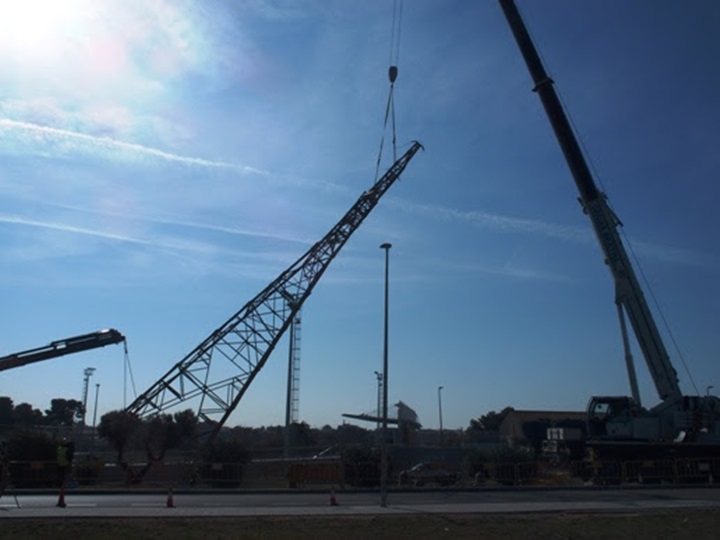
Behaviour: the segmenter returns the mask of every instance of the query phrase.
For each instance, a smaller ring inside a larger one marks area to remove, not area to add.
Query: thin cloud
[[[460,221],[484,228],[505,232],[524,232],[558,239],[585,243],[591,240],[592,236],[589,230],[577,227],[560,225],[531,219],[509,217],[482,211],[466,211],[435,205],[413,203],[405,201],[393,200],[392,204],[406,211],[436,219]]]
[[[130,236],[112,232],[48,221],[44,221],[13,215],[0,213],[0,223],[6,223],[16,225],[46,229],[75,234],[94,237],[112,241],[153,247],[178,252],[183,252],[220,255],[224,253],[228,255],[263,259],[284,260],[288,257],[284,254],[249,252],[223,249],[215,244],[171,237],[140,238],[135,236]]]
[[[84,147],[93,149],[98,153],[116,152],[137,154],[187,166],[229,170],[243,174],[252,173],[268,177],[269,173],[254,168],[221,161],[214,161],[201,158],[184,156],[137,144],[121,141],[107,137],[97,136],[20,121],[5,119],[0,119],[0,133],[7,135],[19,134],[22,138],[22,142],[37,144],[38,140],[50,144],[61,143],[57,147],[57,151],[79,150]]]
[[[479,227],[506,233],[528,233],[561,240],[585,244],[592,244],[597,242],[590,226],[586,228],[560,225],[537,220],[504,216],[483,211],[464,211],[436,205],[427,205],[392,199],[391,204],[406,211],[435,219],[449,220],[466,222]],[[632,241],[624,234],[627,251],[636,252],[660,261],[681,265],[714,269],[720,267],[720,261],[709,255],[679,248],[675,248],[638,241]]]
[[[34,227],[99,238],[112,241],[140,245],[181,252],[192,252],[205,254],[219,252],[218,248],[212,244],[190,241],[184,239],[178,240],[171,238],[161,239],[157,238],[145,239],[112,232],[48,221],[41,221],[12,215],[0,214],[0,222],[30,227]]]
[[[160,246],[161,244],[150,240],[146,240],[119,234],[65,224],[46,221],[41,221],[13,215],[5,214],[0,214],[0,222],[3,223],[54,230],[96,237],[111,240],[129,243],[145,245]]]
[[[720,267],[720,261],[715,257],[706,253],[700,253],[678,248],[670,248],[643,242],[635,242],[631,245],[629,250],[633,257],[638,253],[655,259],[674,264],[704,268],[716,269]]]
[[[235,227],[231,227],[200,222],[148,216],[142,216],[135,214],[109,211],[105,210],[101,211],[70,205],[50,205],[54,207],[71,210],[88,214],[122,218],[122,219],[173,226],[188,228],[206,231],[212,231],[235,235],[284,241],[293,243],[310,244],[315,241],[308,238],[301,238],[293,235],[242,228]]]
[[[8,145],[14,140],[20,144],[19,151],[25,153],[35,152],[50,157],[56,157],[69,154],[86,152],[95,157],[110,158],[114,155],[133,160],[140,156],[183,166],[226,171],[243,176],[252,175],[264,178],[269,181],[305,188],[320,188],[330,193],[345,193],[350,191],[348,187],[323,180],[312,180],[292,174],[275,173],[251,166],[182,155],[135,143],[128,142],[105,136],[99,136],[22,121],[5,118],[0,118],[0,138],[6,139],[3,144]],[[37,146],[39,142],[46,144],[42,149]]]

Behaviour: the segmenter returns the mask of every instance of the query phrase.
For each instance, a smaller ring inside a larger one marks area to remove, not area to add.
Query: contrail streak
[[[25,122],[8,119],[0,119],[0,132],[22,131],[37,137],[43,137],[49,140],[59,140],[70,141],[91,146],[103,150],[116,150],[130,152],[184,165],[208,168],[230,170],[242,174],[250,173],[268,176],[269,173],[251,167],[225,162],[185,156],[134,143],[130,143],[106,137],[97,136]]]

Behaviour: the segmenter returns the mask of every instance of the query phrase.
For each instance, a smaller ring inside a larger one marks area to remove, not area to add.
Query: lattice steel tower
[[[202,427],[199,435],[214,438],[234,410],[317,283],[326,269],[354,232],[377,204],[379,200],[401,174],[422,145],[414,141],[411,146],[370,189],[364,192],[350,209],[327,234],[263,290],[173,367],[157,382],[128,406],[127,411],[145,417],[175,408],[192,400],[199,401],[197,412]]]

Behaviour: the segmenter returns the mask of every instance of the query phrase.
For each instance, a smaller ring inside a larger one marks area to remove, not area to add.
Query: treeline
[[[51,408],[43,411],[28,403],[15,404],[10,397],[0,395],[0,428],[13,425],[36,426],[44,425],[71,426],[84,417],[85,411],[82,402],[74,399],[55,398],[51,400]],[[298,446],[330,445],[340,442],[360,442],[373,431],[350,424],[343,424],[334,428],[327,424],[319,428],[310,427],[306,422],[293,424],[292,436]],[[248,447],[256,446],[263,447],[282,447],[284,439],[284,426],[263,426],[261,427],[236,427],[228,429],[236,436],[244,440]],[[471,419],[464,434],[471,439],[474,433],[497,431],[505,417],[515,409],[508,406],[498,412],[491,411],[475,419]]]
[[[171,414],[161,414],[145,419],[121,410],[106,413],[98,420],[96,433],[100,439],[116,452],[118,462],[123,463],[126,451],[144,450],[150,461],[161,460],[170,449],[193,450],[195,441],[199,425],[197,415],[189,409]],[[55,398],[51,400],[50,408],[43,411],[27,403],[14,404],[10,397],[0,395],[0,436],[21,428],[53,427],[68,428],[75,427],[85,414],[82,402],[73,399]],[[292,448],[313,448],[322,449],[336,446],[359,445],[372,445],[375,441],[375,429],[367,429],[351,424],[341,424],[334,428],[328,424],[316,429],[302,422],[290,425],[289,441]],[[229,440],[251,451],[267,451],[281,449],[286,445],[285,426],[267,426],[255,427],[238,426],[222,428],[219,439]],[[506,407],[499,412],[491,411],[475,419],[471,419],[467,428],[461,431],[446,431],[444,441],[445,446],[454,446],[483,439],[484,434],[497,431],[512,407]]]
[[[10,428],[14,426],[39,426],[43,425],[58,426],[71,426],[84,416],[85,411],[82,402],[72,399],[55,398],[51,400],[51,407],[43,412],[28,403],[22,403],[15,405],[12,399],[6,396],[0,396],[0,430]]]

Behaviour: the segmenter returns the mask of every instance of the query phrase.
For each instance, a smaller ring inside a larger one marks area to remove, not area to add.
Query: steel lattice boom
[[[209,437],[214,437],[238,404],[250,384],[263,366],[295,316],[330,263],[389,188],[399,177],[416,152],[423,146],[415,141],[410,148],[368,191],[364,192],[350,209],[326,235],[255,297],[179,362],[148,390],[136,399],[126,410],[144,417],[165,411],[192,399],[199,399],[198,418],[213,426]]]

